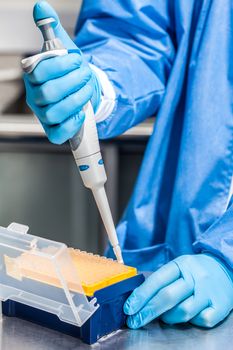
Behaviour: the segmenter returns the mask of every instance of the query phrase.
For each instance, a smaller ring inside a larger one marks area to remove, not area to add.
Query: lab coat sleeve
[[[226,211],[215,223],[211,225],[209,229],[196,240],[193,245],[195,253],[207,252],[211,253],[215,255],[221,259],[233,270],[233,202]]]
[[[161,102],[172,65],[175,53],[174,44],[172,38],[172,28],[170,16],[170,0],[143,0],[119,0],[115,1],[109,0],[84,0],[75,33],[75,42],[81,49],[90,63],[99,68],[107,74],[109,80],[112,84],[116,94],[116,98],[113,111],[97,124],[100,138],[107,138],[117,136],[146,118],[156,114]]]
[[[95,73],[100,83],[101,87],[101,99],[100,104],[95,112],[95,117],[96,123],[98,123],[106,119],[113,111],[115,106],[116,100],[116,94],[112,84],[108,78],[107,74],[103,71],[94,65],[93,64],[89,64],[91,68]]]

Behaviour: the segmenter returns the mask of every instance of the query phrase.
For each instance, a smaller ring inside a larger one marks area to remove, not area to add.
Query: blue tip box
[[[13,223],[6,228],[0,226],[0,279],[1,283],[0,294],[0,301],[2,305],[3,314],[21,318],[79,338],[88,344],[92,344],[102,337],[124,326],[126,318],[123,312],[123,304],[132,291],[144,281],[144,276],[141,274],[133,276],[98,290],[90,297],[86,295],[79,278],[78,267],[74,263],[65,244],[49,240],[27,233],[29,227]],[[54,283],[46,283],[44,278],[47,274]],[[30,269],[36,273],[35,279],[30,274]]]
[[[94,293],[93,297],[88,297],[89,300],[96,298],[99,305],[99,307],[91,317],[80,327],[75,326],[60,320],[57,315],[14,301],[10,300],[3,302],[2,310],[4,315],[9,316],[18,317],[45,327],[79,338],[84,342],[88,344],[92,344],[98,341],[102,337],[115,331],[121,328],[125,325],[126,317],[123,311],[123,307],[124,303],[133,290],[141,284],[144,280],[144,276],[140,274],[99,290]]]

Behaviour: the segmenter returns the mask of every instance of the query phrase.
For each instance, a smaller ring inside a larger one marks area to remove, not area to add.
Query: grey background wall
[[[0,143],[0,225],[5,226],[12,222],[18,222],[24,224],[29,225],[31,233],[59,241],[65,242],[69,245],[83,249],[97,252],[99,249],[98,219],[96,210],[90,193],[84,189],[81,182],[72,157],[69,153],[51,152],[37,145],[35,151],[35,143],[33,152],[33,143],[23,145],[15,143],[13,147],[4,147]]]
[[[18,53],[34,50],[38,50],[41,40],[40,36],[33,23],[32,14],[32,10],[33,6],[36,1],[32,0],[0,0],[0,53],[11,52],[15,53],[20,52]],[[49,3],[54,6],[59,14],[64,25],[68,32],[72,35],[75,23],[80,10],[81,2],[80,0],[49,0]]]

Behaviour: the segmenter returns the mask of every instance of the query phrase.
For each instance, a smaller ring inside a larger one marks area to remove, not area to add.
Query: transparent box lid
[[[89,301],[85,295],[79,279],[77,269],[74,265],[66,245],[61,243],[35,236],[27,233],[29,227],[14,223],[6,228],[0,226],[0,300],[3,301],[10,299],[24,304],[56,315],[63,321],[80,327],[88,320],[98,307],[95,298]],[[25,268],[25,260],[36,275],[27,275],[27,271]],[[47,273],[47,277],[45,281],[41,272],[43,270],[43,276]],[[36,258],[36,265],[32,265]]]

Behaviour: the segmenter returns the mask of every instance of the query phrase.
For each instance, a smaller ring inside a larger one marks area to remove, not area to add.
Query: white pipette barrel
[[[70,141],[71,148],[82,179],[85,186],[91,190],[93,194],[102,219],[111,244],[118,261],[119,262],[123,263],[123,260],[111,212],[104,185],[107,180],[107,178],[103,161],[100,150],[96,125],[94,117],[94,113],[90,102],[84,107],[85,117],[85,121],[81,131],[78,137],[73,138]]]

